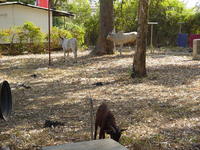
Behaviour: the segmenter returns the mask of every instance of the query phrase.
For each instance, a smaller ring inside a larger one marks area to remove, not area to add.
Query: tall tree
[[[146,49],[147,35],[148,27],[147,23],[148,19],[148,8],[149,0],[139,0],[138,23],[138,28],[137,33],[138,31],[137,43],[137,47],[136,52],[134,56],[133,67],[132,73],[132,77],[142,77],[146,76]]]
[[[113,54],[113,49],[114,47],[113,42],[110,41],[106,39],[107,36],[109,32],[112,32],[113,28],[113,0],[100,0],[100,17],[99,22],[100,20],[99,30],[99,34],[96,47],[95,48],[91,53],[91,54],[96,55],[102,55],[109,54]]]

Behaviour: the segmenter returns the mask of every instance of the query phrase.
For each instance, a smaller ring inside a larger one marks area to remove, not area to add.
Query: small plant
[[[25,25],[19,26],[17,26],[9,29],[3,30],[0,33],[0,40],[2,40],[6,45],[1,46],[1,51],[6,50],[6,53],[11,55],[15,55],[22,54],[26,51],[30,53],[40,53],[44,52],[44,33],[41,32],[39,27],[30,22],[27,22],[23,24]]]

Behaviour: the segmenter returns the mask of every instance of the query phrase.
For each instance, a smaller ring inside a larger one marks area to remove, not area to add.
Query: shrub
[[[20,43],[26,42],[28,47],[25,49],[29,52],[34,53],[43,53],[45,51],[44,46],[44,42],[45,34],[41,32],[40,28],[35,25],[34,24],[30,22],[27,22],[21,27],[21,31],[19,35],[19,39]]]
[[[66,30],[62,29],[60,29],[57,27],[53,27],[51,31],[51,48],[54,49],[61,48],[60,41],[59,40],[59,36],[70,38],[72,38],[72,36],[70,32]],[[47,40],[48,38],[48,33],[46,36]]]
[[[22,54],[25,52],[32,53],[43,53],[45,52],[47,48],[48,34],[42,33],[39,27],[30,22],[26,22],[21,26],[15,27],[5,30],[0,31],[0,40],[5,41],[3,42],[8,44],[4,45],[1,45],[1,50],[6,50],[7,54],[13,55]],[[70,38],[74,37],[78,39],[79,45],[83,46],[84,42],[84,36],[85,32],[83,28],[76,25],[72,23],[67,23],[67,30],[63,29],[59,29],[58,27],[53,27],[51,30],[51,46],[52,50],[58,49],[62,48],[61,47],[59,39],[59,36]]]
[[[45,51],[44,46],[44,33],[41,32],[39,27],[30,22],[25,22],[24,25],[16,27],[10,28],[11,29],[2,30],[0,33],[0,41],[1,39],[4,43],[8,43],[5,45],[1,45],[1,50],[7,50],[7,54],[14,55],[21,54],[25,52],[26,51],[30,53],[42,53]]]
[[[71,33],[72,37],[76,38],[78,41],[79,46],[84,46],[84,40],[85,32],[85,28],[83,26],[75,24],[71,22],[66,22],[65,25],[65,30],[66,30]],[[67,38],[69,38],[68,36]]]

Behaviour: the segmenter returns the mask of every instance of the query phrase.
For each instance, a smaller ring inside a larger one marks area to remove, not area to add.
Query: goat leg
[[[123,44],[121,44],[120,47],[120,57],[122,54],[122,50]]]
[[[76,64],[77,60],[77,50],[75,48],[73,51],[75,62]]]
[[[67,56],[69,59],[69,49],[67,52]]]
[[[105,139],[105,132],[103,128],[101,128],[100,131],[99,135],[99,139]]]
[[[97,132],[98,127],[96,123],[95,124],[95,131],[94,136],[94,140],[96,140]]]
[[[65,63],[66,51],[66,50],[64,50],[64,61]]]

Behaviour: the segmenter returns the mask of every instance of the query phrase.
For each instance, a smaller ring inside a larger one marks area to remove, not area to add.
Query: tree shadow
[[[198,77],[200,73],[200,65],[196,64],[192,64],[194,65],[164,65],[153,67],[149,67],[148,70],[149,73],[147,79],[152,80],[151,84],[158,85],[162,85],[168,87],[174,87],[182,85],[187,85],[187,84],[195,81]]]
[[[93,84],[97,81],[82,83],[78,80],[71,82],[66,82],[66,80],[74,77],[74,75],[67,75],[56,80],[44,82],[30,77],[30,83],[31,89],[17,88],[17,83],[11,83],[13,90],[13,94],[15,101],[15,109],[13,114],[8,122],[4,122],[0,120],[0,131],[4,134],[13,130],[28,131],[43,129],[43,125],[46,119],[60,121],[65,123],[65,127],[60,129],[65,131],[54,129],[44,129],[49,131],[52,139],[56,138],[57,136],[62,135],[60,139],[64,142],[69,141],[75,142],[80,141],[89,140],[90,119],[89,108],[89,104],[86,97],[90,96],[87,92],[90,90],[99,90],[103,87],[107,89],[114,86],[113,90],[117,90],[117,88],[123,88],[129,85],[136,86],[132,89],[125,89],[129,92],[126,93],[118,91],[117,93],[111,92],[108,94],[106,99],[94,99],[94,112],[96,112],[97,108],[102,102],[106,102],[116,117],[117,124],[123,127],[136,126],[143,123],[146,125],[153,126],[151,123],[147,124],[147,119],[158,113],[164,116],[163,123],[170,123],[179,119],[196,118],[200,115],[198,109],[193,109],[193,107],[200,104],[199,102],[188,104],[184,104],[181,106],[173,104],[179,97],[162,102],[158,99],[154,98],[144,98],[136,99],[134,93],[134,88],[137,88],[137,84],[143,83],[151,85],[162,85],[168,87],[175,87],[181,85],[186,85],[191,82],[195,82],[200,73],[199,64],[187,66],[181,65],[166,65],[155,67],[149,67],[149,77],[142,79],[132,79],[127,76],[129,70],[131,66],[121,66],[121,65],[108,68],[104,67],[96,72],[88,72],[87,78],[92,78],[115,77],[111,80],[102,82],[102,86],[97,86]],[[159,133],[151,135],[146,138],[139,138],[132,143],[138,148],[145,148],[149,150],[159,148],[167,149],[174,148],[164,143],[170,138],[175,138],[174,141],[178,138],[183,139],[191,136],[198,137],[199,135],[199,127],[197,126],[189,129],[184,127],[182,128],[165,128],[160,129]],[[61,60],[56,60],[54,65],[50,67],[54,69],[60,68],[64,70],[70,67],[79,67],[82,65],[91,65],[100,62],[104,62],[116,60],[120,58],[132,58],[131,55],[120,56],[116,56],[94,57],[84,56],[80,58],[82,63],[75,64],[69,60],[63,66]],[[23,67],[26,69],[31,68],[29,74],[34,73],[35,69],[46,67],[49,65],[44,63],[31,65],[29,61]],[[75,75],[77,78],[86,77],[82,72],[79,72]],[[74,93],[82,92],[78,97],[69,97]],[[139,95],[143,96],[145,91],[140,91]],[[6,69],[4,70],[0,70],[6,73],[11,73]],[[182,148],[187,148],[187,142]],[[185,133],[183,132],[189,133],[185,135],[179,133]],[[198,142],[198,139],[192,143]],[[10,134],[7,138],[11,138]],[[43,145],[47,144],[44,141]]]
[[[166,128],[160,129],[158,133],[156,134],[154,134],[146,138],[137,139],[131,144],[127,147],[131,150],[174,150],[199,150],[200,148],[200,141],[198,138],[200,133],[199,126],[194,126],[191,128],[184,127],[182,128],[173,127],[171,128]],[[179,144],[178,146],[178,142],[179,142],[183,143],[181,145]]]

